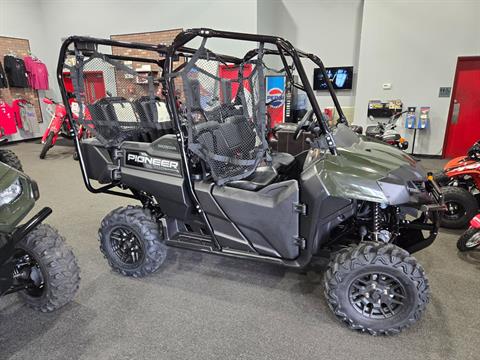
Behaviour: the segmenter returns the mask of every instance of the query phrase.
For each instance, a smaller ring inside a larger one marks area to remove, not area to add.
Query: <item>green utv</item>
[[[54,311],[72,300],[79,286],[79,269],[75,258],[71,250],[67,247],[63,238],[53,227],[41,223],[53,211],[47,207],[43,209],[27,221],[19,225],[31,210],[39,196],[39,192],[37,184],[23,173],[5,164],[0,162],[0,296],[17,292],[20,297],[26,304],[34,309],[44,312]]]
[[[353,132],[348,125],[322,63],[318,57],[296,49],[287,41],[279,37],[201,29],[192,29],[180,33],[170,46],[123,42],[72,36],[62,44],[57,74],[69,121],[76,133],[75,142],[85,186],[92,192],[123,196],[139,201],[141,205],[115,209],[103,219],[99,232],[100,248],[112,268],[124,275],[139,277],[155,272],[165,260],[169,245],[229,257],[267,262],[294,268],[305,268],[320,256],[330,261],[324,277],[326,299],[334,313],[351,328],[374,334],[395,334],[416,322],[424,311],[429,298],[428,280],[423,269],[411,254],[430,245],[438,234],[438,212],[443,209],[442,196],[437,185],[416,161],[401,151],[385,144],[367,140]],[[278,106],[278,98],[265,93],[265,76],[282,73],[291,85],[305,92],[311,107],[297,126],[296,139],[304,130],[310,133],[310,149],[295,156],[270,151],[267,140],[267,106]],[[339,117],[338,125],[330,129],[322,114],[304,68],[304,63],[321,68]],[[230,49],[254,48],[238,57],[214,52],[206,43],[227,43]],[[85,83],[91,71],[103,79],[107,92],[93,94]],[[72,80],[74,93],[68,93],[63,80],[66,73]],[[78,138],[78,129],[91,128],[92,138]],[[284,65],[274,70],[275,64]]]

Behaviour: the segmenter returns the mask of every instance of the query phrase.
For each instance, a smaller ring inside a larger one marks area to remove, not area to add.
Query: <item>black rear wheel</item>
[[[440,223],[442,227],[454,229],[465,228],[468,226],[470,220],[478,213],[479,209],[478,203],[475,197],[467,190],[463,188],[450,186],[446,186],[441,188],[443,195],[445,204],[447,208],[445,212],[441,212]]]
[[[40,154],[40,159],[44,159],[48,151],[53,145],[52,146],[53,139],[55,135],[54,132],[50,132],[43,145],[43,147]]]
[[[336,315],[352,329],[367,332],[373,335],[390,335],[398,333],[418,321],[422,314],[429,300],[429,291],[428,280],[423,269],[408,252],[394,245],[371,242],[367,242],[341,250],[332,260],[324,277],[325,295],[330,307]]]
[[[463,252],[473,250],[479,247],[480,245],[480,229],[470,228],[464,232],[458,240],[457,243],[457,249]]]
[[[18,170],[23,172],[22,164],[21,163],[19,159],[13,151],[5,149],[0,149],[0,162],[2,162]]]
[[[127,276],[142,277],[154,272],[161,266],[166,257],[167,251],[167,247],[164,243],[162,229],[149,210],[138,206],[127,206],[129,207],[119,208],[109,213],[103,220],[99,232],[100,249],[108,261],[113,270]]]

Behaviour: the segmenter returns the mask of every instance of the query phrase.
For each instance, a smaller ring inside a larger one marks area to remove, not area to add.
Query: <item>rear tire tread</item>
[[[102,221],[99,231],[99,235],[100,249],[106,259],[113,270],[125,276],[142,277],[146,276],[158,270],[165,260],[167,252],[167,247],[163,240],[163,233],[161,228],[153,216],[150,210],[142,208],[141,206],[129,206],[118,208],[110,212]],[[144,249],[144,258],[142,263],[136,268],[131,269],[120,266],[117,262],[112,260],[109,250],[110,246],[109,239],[109,229],[119,224],[128,225],[136,230],[142,236],[139,240],[143,243]]]

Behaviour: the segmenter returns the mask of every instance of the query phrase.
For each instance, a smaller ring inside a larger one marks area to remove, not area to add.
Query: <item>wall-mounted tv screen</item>
[[[352,89],[353,71],[353,66],[348,66],[346,67],[327,67],[326,70],[327,74],[331,81],[333,85],[334,89],[345,90]],[[313,84],[314,90],[328,90],[327,85],[321,72],[319,68],[315,68],[314,71],[314,80]]]

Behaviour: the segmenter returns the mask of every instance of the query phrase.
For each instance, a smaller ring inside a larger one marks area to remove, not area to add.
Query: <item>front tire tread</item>
[[[329,306],[336,316],[346,324],[350,329],[362,332],[366,332],[372,335],[392,335],[397,334],[409,327],[419,320],[429,301],[429,287],[428,280],[422,267],[408,252],[392,244],[388,244],[369,242],[365,242],[355,246],[350,246],[339,251],[332,260],[329,267],[324,276],[325,294]],[[394,326],[375,328],[366,326],[351,318],[345,310],[337,293],[338,288],[342,283],[345,277],[352,272],[365,266],[379,264],[392,267],[399,270],[413,282],[416,284],[416,298],[417,304],[415,309],[409,318]]]

